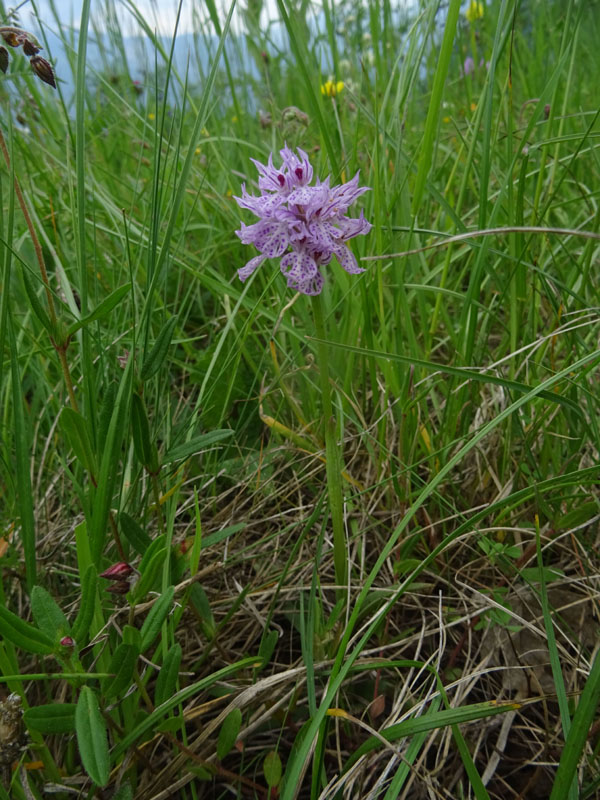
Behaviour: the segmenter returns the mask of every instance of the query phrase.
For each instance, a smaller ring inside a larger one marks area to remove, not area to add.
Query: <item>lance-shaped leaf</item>
[[[132,397],[131,411],[132,431],[135,452],[138,459],[151,474],[156,474],[158,471],[158,456],[156,446],[150,437],[150,430],[146,408],[142,397],[135,392]]]
[[[28,729],[36,731],[43,734],[52,734],[71,733],[75,728],[75,715],[76,703],[54,703],[44,705],[34,706],[24,711],[24,721]]]
[[[110,772],[109,754],[106,725],[100,711],[96,695],[90,687],[85,686],[81,690],[75,713],[75,724],[77,741],[84,768],[94,783],[100,786],[104,786],[108,783]]]
[[[166,357],[167,353],[178,318],[175,316],[168,320],[161,329],[150,351],[144,360],[140,374],[143,381],[145,381],[152,377],[161,367]]]
[[[68,336],[72,335],[81,328],[108,315],[128,292],[131,290],[131,283],[128,283],[115,290],[98,305],[90,314],[85,317],[80,319],[71,325],[68,329]]]
[[[0,605],[0,630],[2,637],[13,643],[15,645],[28,652],[39,654],[50,654],[54,649],[53,640],[43,632],[36,627],[28,623],[8,610],[4,606]]]
[[[70,627],[66,617],[52,597],[43,587],[37,585],[32,589],[31,598],[31,606],[33,617],[37,627],[55,640],[65,634],[69,633]]]
[[[160,629],[170,610],[172,605],[174,594],[174,587],[170,585],[152,607],[142,626],[141,631],[142,642],[141,645],[141,652],[145,652],[155,640],[159,633]]]
[[[60,427],[77,458],[83,466],[90,474],[95,475],[96,471],[96,463],[89,433],[88,424],[81,414],[69,407],[64,407],[60,416]]]

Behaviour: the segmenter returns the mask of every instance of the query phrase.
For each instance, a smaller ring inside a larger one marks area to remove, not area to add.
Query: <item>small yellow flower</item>
[[[472,0],[467,10],[465,15],[468,22],[472,24],[483,17],[484,13],[484,8],[482,2],[479,0]]]
[[[151,113],[148,114],[148,120],[152,121],[156,119],[155,114],[151,112]]]
[[[451,119],[449,116],[445,116],[444,118],[443,116],[443,122],[447,124],[448,123],[450,123]]]
[[[473,112],[476,111],[477,107],[477,105],[475,102],[471,102],[470,106],[470,110]]]
[[[321,94],[328,97],[334,97],[342,92],[344,86],[344,82],[340,81],[336,82],[330,80],[321,85]]]
[[[201,148],[199,147],[198,146],[195,150],[195,155],[200,155],[201,153]]]
[[[238,122],[238,118],[237,115],[234,115],[231,119],[232,123],[236,123]]]

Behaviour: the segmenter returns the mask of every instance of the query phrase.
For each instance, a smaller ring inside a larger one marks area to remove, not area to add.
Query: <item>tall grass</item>
[[[0,431],[0,672],[10,698],[0,702],[1,798],[57,797],[196,798],[596,797],[596,741],[599,663],[596,657],[599,304],[598,18],[592,5],[565,0],[473,4],[427,2],[405,5],[279,1],[269,20],[259,2],[224,12],[209,2],[195,13],[195,33],[162,37],[134,3],[87,3],[74,30],[55,13],[37,21],[35,34],[56,71],[57,91],[40,83],[17,51],[0,85],[1,128],[9,153],[1,168]],[[359,200],[374,230],[351,243],[367,272],[348,276],[335,262],[327,269],[318,327],[308,298],[289,291],[274,259],[243,284],[235,273],[254,253],[233,235],[243,217],[234,197],[257,181],[251,157],[264,162],[286,144],[307,151],[319,177],[345,183],[360,169],[361,183],[373,189]],[[333,531],[330,494],[332,457],[341,469],[343,528]],[[335,428],[326,447],[322,414],[324,352]],[[184,35],[191,46],[188,62],[177,56]],[[328,79],[345,87],[334,93],[320,90]]]

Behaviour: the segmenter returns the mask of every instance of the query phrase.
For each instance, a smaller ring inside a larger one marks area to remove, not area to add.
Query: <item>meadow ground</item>
[[[238,9],[198,6],[188,59],[180,59],[182,36],[156,37],[151,21],[130,1],[91,10],[87,0],[75,31],[51,13],[28,37],[2,4],[0,108],[0,570],[0,767],[0,798],[312,798],[503,798],[593,798],[599,796],[597,704],[600,698],[598,643],[600,130],[598,96],[600,16],[598,3],[555,0],[414,3],[410,9],[387,2],[276,2],[267,15],[259,0]]]

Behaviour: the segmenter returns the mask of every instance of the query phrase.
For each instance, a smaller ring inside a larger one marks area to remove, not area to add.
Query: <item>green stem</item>
[[[317,359],[321,387],[323,422],[324,422],[326,451],[326,472],[330,512],[333,529],[335,578],[338,586],[346,588],[348,581],[346,541],[343,518],[342,473],[341,449],[336,439],[337,423],[332,404],[329,374],[328,347],[324,343],[326,336],[321,298],[319,294],[311,298],[317,338],[323,341],[317,342]]]

